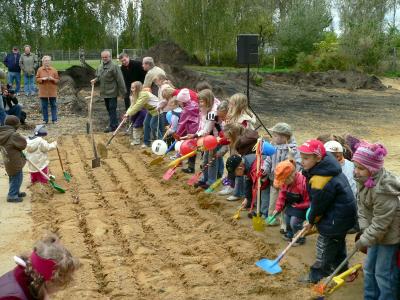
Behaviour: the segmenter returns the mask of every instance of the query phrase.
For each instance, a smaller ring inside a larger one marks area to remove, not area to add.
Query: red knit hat
[[[326,151],[324,145],[321,141],[317,140],[309,140],[304,143],[298,148],[299,152],[306,154],[312,154],[322,157],[320,158],[324,158],[326,155]]]

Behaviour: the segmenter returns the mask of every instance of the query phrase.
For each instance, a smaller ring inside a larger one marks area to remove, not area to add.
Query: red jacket
[[[299,194],[302,198],[301,202],[292,204],[291,206],[297,209],[301,210],[305,210],[309,208],[310,204],[309,196],[307,190],[306,179],[300,172],[296,172],[294,182],[288,187],[285,183],[280,190],[278,198],[276,203],[275,210],[281,212],[284,208],[286,203],[287,193],[289,192],[295,194]]]

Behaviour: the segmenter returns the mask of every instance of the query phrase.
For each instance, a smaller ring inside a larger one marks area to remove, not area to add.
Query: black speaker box
[[[251,64],[258,64],[258,41],[259,35],[257,34],[241,34],[237,36],[237,63],[240,64],[246,65]]]

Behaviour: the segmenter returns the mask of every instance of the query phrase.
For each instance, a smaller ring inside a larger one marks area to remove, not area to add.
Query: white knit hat
[[[181,90],[177,95],[177,101],[179,102],[186,103],[190,101],[191,99],[189,89],[185,88]]]

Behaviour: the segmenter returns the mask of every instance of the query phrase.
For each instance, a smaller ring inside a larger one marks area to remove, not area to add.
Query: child
[[[319,234],[317,241],[317,248],[316,261],[311,267],[310,272],[306,278],[301,279],[302,282],[308,282],[316,283],[324,277],[329,276],[346,257],[346,243],[345,239],[347,231],[355,225],[356,217],[356,205],[355,200],[346,176],[342,173],[340,165],[335,158],[331,154],[326,152],[322,142],[315,140],[309,140],[298,148],[301,156],[301,161],[303,168],[303,174],[306,178],[307,182],[307,188],[311,204],[306,226],[309,231],[314,224],[317,227]],[[347,270],[347,263],[344,268],[340,272]]]
[[[278,163],[289,158],[290,153],[297,165],[297,169],[300,170],[300,157],[297,151],[297,144],[293,135],[292,129],[290,125],[286,123],[278,123],[270,129],[269,129],[272,134],[272,139],[271,143],[276,147],[276,153],[271,156],[267,157],[262,168],[263,170],[263,175],[268,176],[272,184],[274,177],[274,172],[276,167]],[[272,216],[272,212],[274,211],[279,193],[279,189],[271,185],[270,190],[270,195],[269,199],[268,212],[264,212],[268,214],[268,216]],[[277,226],[281,221],[281,233],[284,233],[286,225],[278,216],[275,221],[268,225]]]
[[[274,185],[276,188],[280,189],[278,199],[277,198],[275,209],[272,215],[282,212],[285,207],[285,219],[287,231],[283,238],[288,241],[291,241],[298,231],[302,229],[306,216],[306,211],[310,205],[309,200],[306,183],[306,179],[300,172],[296,171],[296,163],[292,160],[286,160],[281,162],[277,165],[275,170]],[[305,237],[300,237],[293,246],[301,245],[305,243]]]
[[[343,147],[339,142],[335,141],[328,141],[328,142],[324,144],[326,151],[332,153],[339,163],[341,165],[342,171],[348,180],[351,188],[353,192],[354,196],[356,196],[357,189],[353,174],[354,172],[354,163],[344,158],[343,151],[344,153],[344,149]]]
[[[359,239],[356,243],[356,247],[360,250],[365,247],[368,247],[367,256],[364,266],[364,299],[379,299],[392,300],[399,299],[399,290],[400,284],[399,280],[400,256],[399,250],[400,242],[400,179],[388,171],[384,167],[384,158],[387,154],[385,147],[380,144],[372,144],[365,142],[361,142],[353,155],[353,161],[355,165],[355,170],[354,172],[358,190],[358,217],[360,228],[362,233]]]
[[[178,140],[183,136],[190,134],[195,134],[199,127],[199,108],[198,103],[197,94],[190,90],[185,88],[179,91],[176,96],[172,95],[177,91],[171,88],[166,88],[163,93],[165,98],[170,101],[175,97],[178,104],[182,109],[178,125],[174,138]],[[191,157],[188,161],[188,168],[181,170],[186,173],[194,173],[195,167],[195,157]]]
[[[72,275],[79,266],[78,260],[72,256],[70,252],[60,243],[56,235],[52,234],[36,242],[32,252],[30,255],[13,256],[17,267],[0,277],[0,299],[18,299],[22,300],[31,299],[49,299],[49,294],[66,285],[72,281]]]
[[[248,106],[248,100],[245,94],[240,93],[236,93],[230,97],[229,102],[229,109],[227,117],[227,123],[236,123],[241,124],[244,128],[248,128],[253,129],[256,122],[256,117],[251,111]]]
[[[144,122],[147,112],[145,108],[143,108],[135,114],[131,116],[130,121],[132,125],[132,139],[131,146],[135,146],[140,145],[142,137],[143,137],[143,126]],[[131,88],[130,101],[131,105],[136,103],[138,96],[140,92],[140,88],[139,85],[134,82],[131,84]]]
[[[198,92],[199,108],[200,114],[199,125],[198,129],[196,133],[187,135],[186,138],[195,138],[202,137],[207,135],[211,135],[218,136],[218,133],[215,127],[215,121],[217,114],[217,108],[221,102],[215,98],[211,90],[207,89]],[[219,160],[215,159],[216,150],[214,149],[209,151],[204,151],[203,162],[203,168],[209,163],[211,164],[207,168],[203,173],[202,177],[199,182],[194,185],[206,189],[212,184],[216,181],[217,177],[218,165]]]
[[[16,132],[20,125],[19,119],[13,115],[8,115],[5,120],[5,125],[0,127],[0,151],[2,154],[6,171],[9,177],[9,190],[7,198],[7,202],[23,202],[22,198],[26,196],[26,193],[20,191],[23,179],[23,172],[22,170],[26,162],[22,152],[26,147],[27,143],[26,139]]]
[[[159,112],[157,110],[158,102],[158,98],[151,93],[152,92],[142,90],[142,84],[140,81],[132,82],[133,87],[131,88],[132,94],[131,106],[129,108],[126,112],[124,116],[126,118],[134,115],[144,108],[148,111],[144,120],[144,143],[141,148],[146,148],[151,146],[151,137],[158,139],[161,139],[163,135],[163,128],[161,128],[159,120],[160,120]]]
[[[49,144],[46,140],[41,137],[47,136],[47,132],[44,125],[37,125],[34,131],[34,136],[27,138],[26,157],[33,163],[45,174],[49,174],[48,165],[49,165],[48,152],[57,148],[57,142],[55,141]],[[31,183],[33,184],[37,182],[47,184],[48,180],[35,168],[28,162],[28,169],[30,173]]]

